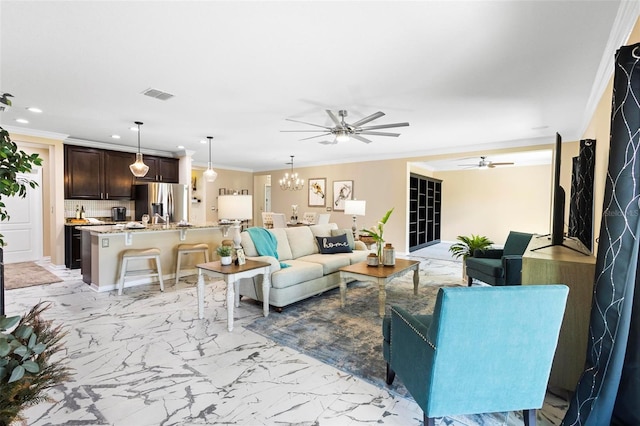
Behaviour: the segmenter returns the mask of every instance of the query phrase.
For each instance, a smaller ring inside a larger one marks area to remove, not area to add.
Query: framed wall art
[[[345,200],[353,200],[353,180],[343,180],[339,181],[333,181],[333,204],[332,206],[334,211],[344,211],[344,204]]]
[[[326,207],[326,178],[310,178],[308,181],[308,207]]]

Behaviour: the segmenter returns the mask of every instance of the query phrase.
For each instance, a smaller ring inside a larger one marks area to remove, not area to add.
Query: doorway
[[[3,198],[10,219],[0,225],[0,232],[3,236],[5,244],[4,251],[4,263],[12,263],[42,260],[43,254],[43,229],[42,194],[42,167],[35,167],[32,172],[27,174],[21,173],[17,175],[18,179],[28,179],[36,182],[37,186],[33,189],[27,184],[27,195],[23,198],[16,196]]]

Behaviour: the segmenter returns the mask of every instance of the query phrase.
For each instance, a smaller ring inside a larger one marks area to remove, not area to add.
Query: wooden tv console
[[[586,255],[562,246],[555,246],[532,250],[549,244],[549,239],[545,236],[538,236],[534,235],[523,256],[522,273],[522,285],[551,284],[566,284],[569,288],[569,292],[567,304],[549,381],[549,388],[557,387],[574,393],[579,378],[583,370],[586,357],[589,324],[592,301],[596,258],[592,255]],[[563,244],[578,249],[578,244],[568,238]]]

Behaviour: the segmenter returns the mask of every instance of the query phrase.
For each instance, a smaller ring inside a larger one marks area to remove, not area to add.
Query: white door
[[[34,189],[27,185],[27,194],[24,199],[17,196],[1,198],[10,217],[8,221],[0,222],[0,233],[3,237],[5,243],[4,252],[4,263],[11,263],[41,260],[43,255],[42,218],[42,176],[41,167],[36,167],[31,174],[18,174],[18,176],[37,182],[38,186]]]

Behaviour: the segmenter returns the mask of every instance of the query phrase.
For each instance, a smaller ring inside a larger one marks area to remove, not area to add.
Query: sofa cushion
[[[320,278],[323,276],[323,266],[318,263],[295,260],[290,260],[286,262],[290,267],[282,269],[271,274],[271,286],[274,288],[285,288],[296,285],[309,280]]]
[[[330,224],[325,224],[313,225],[308,227],[311,231],[314,237],[323,236],[332,236],[331,231],[334,230],[338,229],[338,228],[337,224],[333,223],[328,223]]]
[[[494,277],[503,277],[502,259],[484,258],[480,258],[468,257],[466,260],[466,266],[468,270],[472,269]]]
[[[309,227],[305,226],[300,227],[282,228],[280,230],[285,232],[288,239],[288,242],[291,249],[292,258],[296,259],[303,256],[314,254],[319,252],[314,236]]]
[[[286,261],[295,258],[292,253],[292,249],[286,232],[286,228],[274,228],[268,230],[276,237],[277,245],[278,259],[282,261]]]
[[[350,260],[348,257],[339,255],[332,255],[314,254],[299,258],[296,260],[307,262],[311,262],[316,263],[322,265],[323,270],[323,274],[326,275],[337,272],[339,268],[350,265]]]
[[[332,229],[331,232],[331,236],[333,236],[346,235],[349,246],[351,250],[355,250],[355,241],[354,239],[352,230],[348,229]]]
[[[282,261],[293,259],[287,236],[285,233],[283,228],[268,229],[276,237],[277,247],[278,259]],[[259,255],[251,237],[248,232],[244,231],[241,234],[241,245],[245,252],[245,255],[249,257],[255,257]]]
[[[348,246],[350,245],[345,234],[332,237],[316,237],[316,238],[321,255],[322,254],[349,253],[353,250]]]
[[[341,253],[333,255],[333,257],[343,257],[348,259],[350,264],[353,264],[361,262],[366,261],[369,253],[369,251],[365,250],[354,250],[353,252],[349,253]]]

